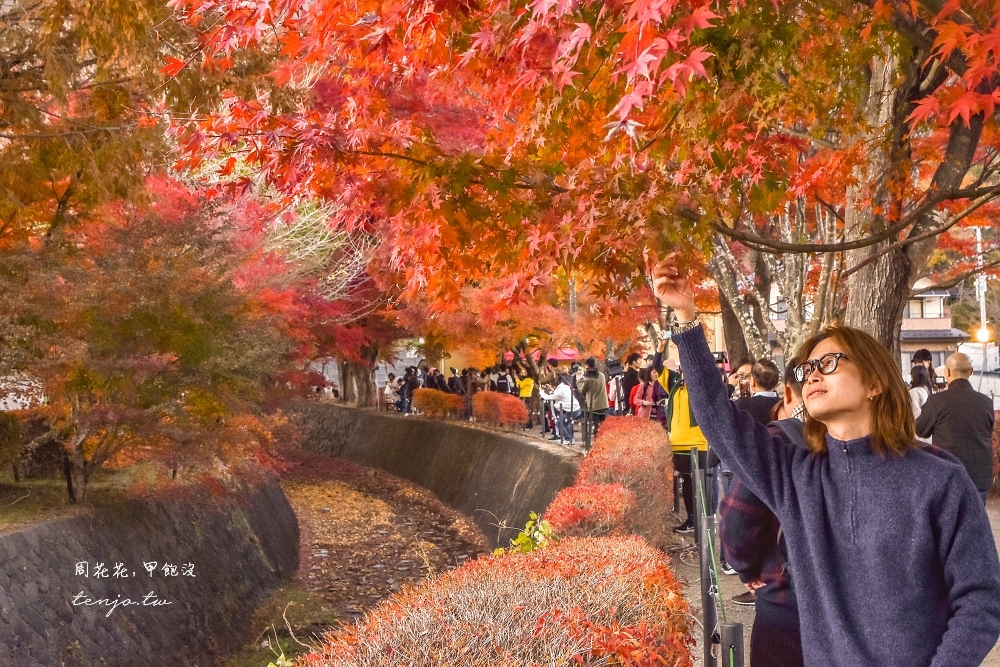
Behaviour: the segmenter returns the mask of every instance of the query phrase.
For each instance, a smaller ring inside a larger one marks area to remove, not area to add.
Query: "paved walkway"
[[[744,665],[749,665],[749,648],[750,630],[753,624],[754,612],[753,607],[739,606],[732,603],[731,598],[745,590],[737,576],[725,576],[720,572],[720,588],[728,621],[744,623],[744,640],[746,661]],[[697,565],[697,551],[685,551],[674,557],[677,575],[685,584],[685,592],[694,613],[700,622],[701,614],[699,569]],[[995,541],[1000,549],[1000,498],[992,497],[987,504],[987,508]],[[982,663],[982,667],[1000,667],[1000,642]],[[696,634],[699,644],[696,653],[695,666],[703,666],[702,655],[703,651],[700,647],[701,631],[698,627]],[[684,538],[687,544],[693,544],[693,540]]]

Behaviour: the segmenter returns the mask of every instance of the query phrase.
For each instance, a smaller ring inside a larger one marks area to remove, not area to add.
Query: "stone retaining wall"
[[[326,403],[297,403],[294,408],[302,418],[305,450],[345,458],[360,464],[380,468],[413,482],[433,492],[443,502],[473,519],[495,546],[507,546],[511,537],[524,527],[530,512],[544,510],[558,491],[574,481],[580,456],[565,448],[539,440],[501,433],[450,422],[348,408]]]
[[[65,519],[52,520],[0,534],[0,665],[7,667],[168,667],[211,665],[230,650],[245,644],[253,611],[298,567],[299,530],[295,516],[276,479],[253,489],[220,498],[201,497],[182,501],[130,502]],[[87,576],[77,573],[77,564],[87,563]],[[157,562],[151,577],[143,563]],[[96,576],[99,563],[107,570],[107,577]],[[87,605],[85,600],[108,602]]]

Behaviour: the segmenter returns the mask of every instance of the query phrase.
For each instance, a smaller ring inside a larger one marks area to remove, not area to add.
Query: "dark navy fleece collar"
[[[873,460],[882,458],[872,449],[870,435],[855,439],[845,441],[837,439],[827,434],[826,441],[828,455],[833,462],[848,457],[859,460]]]

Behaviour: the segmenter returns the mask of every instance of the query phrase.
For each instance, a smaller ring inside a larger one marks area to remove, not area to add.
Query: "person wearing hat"
[[[919,364],[923,364],[929,372],[933,373],[932,362],[932,356],[930,351],[924,348],[921,348],[914,352],[911,358],[911,365],[915,366]]]

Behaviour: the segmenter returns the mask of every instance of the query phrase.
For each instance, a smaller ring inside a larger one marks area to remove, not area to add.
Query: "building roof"
[[[941,329],[937,330],[931,329],[906,330],[900,331],[900,341],[963,341],[971,338],[970,334],[958,329],[952,328],[950,329]]]
[[[948,297],[952,296],[949,291],[941,290],[933,290],[931,291],[927,291],[916,294],[914,298],[937,297]]]

